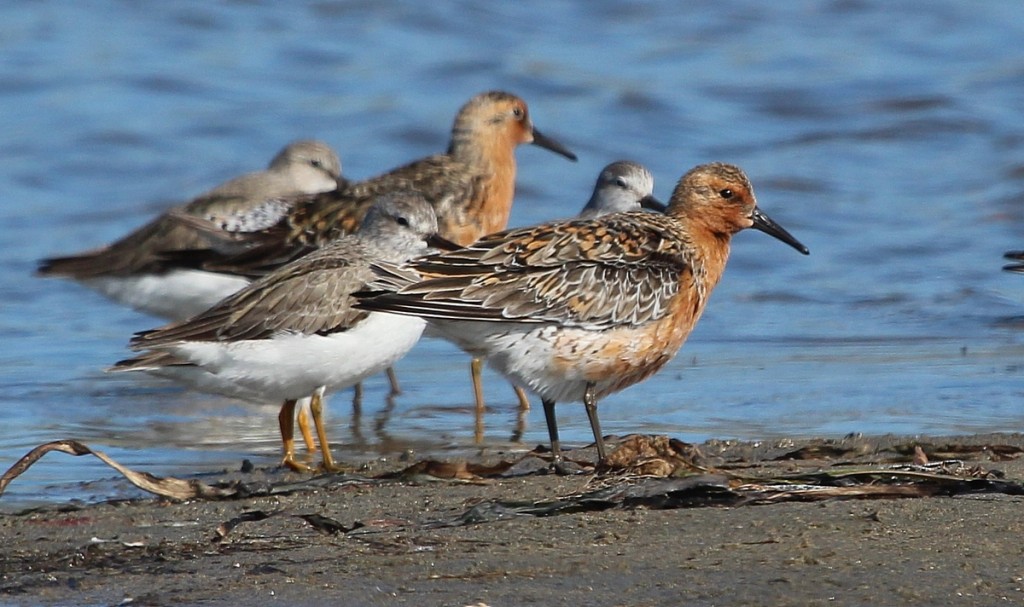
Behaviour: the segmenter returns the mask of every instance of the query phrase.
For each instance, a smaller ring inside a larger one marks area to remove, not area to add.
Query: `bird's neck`
[[[516,144],[503,137],[482,137],[469,134],[462,136],[455,130],[449,152],[453,158],[471,168],[480,181],[475,189],[477,198],[473,213],[472,228],[459,235],[458,244],[470,244],[482,236],[502,230],[507,227],[513,198],[515,193],[516,165],[515,152]]]
[[[677,215],[673,218],[682,239],[686,242],[689,253],[689,264],[692,268],[695,286],[699,294],[700,305],[701,309],[722,277],[730,251],[732,233],[717,228],[698,213]]]

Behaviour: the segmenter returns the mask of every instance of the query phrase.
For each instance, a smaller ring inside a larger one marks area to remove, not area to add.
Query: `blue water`
[[[275,406],[260,408],[187,392],[151,379],[104,375],[102,368],[125,356],[128,336],[160,322],[119,307],[73,283],[32,277],[36,259],[110,242],[167,207],[237,174],[262,167],[282,144],[298,137],[321,137],[340,151],[346,176],[361,178],[444,148],[454,111],[476,92],[501,87],[525,97],[538,127],[568,144],[581,158],[576,165],[534,147],[522,148],[513,226],[574,214],[586,199],[601,166],[624,157],[650,166],[662,199],[692,165],[716,159],[740,164],[752,178],[762,208],[810,247],[808,258],[755,231],[737,236],[730,265],[702,321],[676,360],[656,377],[600,403],[606,432],[666,432],[687,440],[879,433],[952,433],[1024,429],[1024,277],[1000,272],[1002,251],[1024,247],[1024,6],[1020,2],[865,1],[763,3],[757,0],[695,3],[545,2],[253,2],[36,2],[7,7],[0,23],[0,344],[0,469],[43,441],[78,437],[131,466],[169,475],[236,467],[245,456],[267,466],[279,458]],[[444,453],[472,444],[471,399],[464,356],[443,342],[425,341],[397,367],[406,392],[386,411],[383,379],[368,381],[362,418],[353,422],[346,392],[330,400],[331,432],[343,460],[397,452]],[[77,484],[114,476],[95,460],[52,454],[11,485],[0,506],[102,497],[124,491],[123,484]],[[487,441],[504,447],[515,422],[514,399],[506,383],[488,375]],[[565,402],[558,410],[564,440],[579,443],[591,438],[582,406]],[[546,442],[542,415],[535,409],[528,418],[526,445]]]

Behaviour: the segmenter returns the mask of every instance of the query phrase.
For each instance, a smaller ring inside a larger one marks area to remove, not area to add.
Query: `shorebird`
[[[1003,270],[1016,273],[1024,273],[1024,251],[1018,250],[1008,251],[1004,254],[1004,258],[1013,261],[1014,263],[1007,264],[1003,266]]]
[[[748,177],[737,166],[715,163],[694,167],[679,180],[665,214],[645,212],[614,213],[590,220],[558,221],[491,235],[455,252],[439,253],[414,260],[404,267],[374,264],[385,292],[375,295],[369,290],[357,307],[426,318],[436,330],[474,356],[485,358],[499,373],[541,395],[555,470],[563,469],[555,411],[556,401],[583,400],[594,437],[600,465],[607,460],[597,412],[597,399],[650,377],[675,355],[697,322],[726,265],[732,235],[752,226],[807,254],[808,249],[758,208]]]
[[[615,212],[639,211],[643,209],[660,212],[664,212],[666,206],[653,196],[654,183],[653,176],[647,168],[633,161],[621,160],[609,164],[602,169],[597,179],[591,196],[578,215],[578,219],[591,219]],[[525,424],[525,413],[529,410],[529,406],[520,408],[516,429],[513,435],[514,442],[520,440]],[[483,432],[483,409],[477,408],[475,419],[475,442],[482,442]],[[478,403],[482,402],[482,394],[477,393]],[[475,362],[483,359],[474,359]]]
[[[265,170],[240,176],[218,186],[187,203],[173,208],[113,243],[75,255],[41,260],[38,275],[73,279],[115,301],[143,312],[170,320],[182,320],[200,313],[248,284],[249,278],[197,269],[194,263],[183,261],[191,252],[215,246],[234,251],[236,238],[248,231],[264,229],[274,224],[286,210],[292,196],[318,193],[336,189],[341,181],[341,167],[339,157],[328,144],[314,140],[296,140],[281,149]],[[298,420],[307,447],[313,451],[314,445],[303,405]]]
[[[646,167],[631,161],[621,160],[609,164],[603,168],[597,179],[592,195],[579,214],[578,219],[591,219],[612,213],[634,211],[645,209],[661,212],[665,212],[665,205],[653,197],[654,177]]]
[[[183,265],[175,258],[183,252],[220,246],[247,231],[264,229],[274,224],[285,210],[289,197],[332,190],[337,187],[341,170],[339,158],[328,145],[319,141],[301,140],[289,144],[276,155],[266,170],[235,178],[160,216],[111,244],[75,255],[41,260],[38,275],[73,279],[116,301],[146,313],[173,320],[182,320],[200,312],[249,283],[247,278],[199,270]]]
[[[373,199],[380,194],[400,189],[410,189],[421,193],[437,213],[440,237],[464,246],[483,236],[506,229],[514,196],[516,169],[515,149],[521,144],[531,143],[576,161],[576,156],[559,142],[541,133],[534,125],[525,101],[509,92],[489,91],[474,96],[460,108],[455,118],[447,151],[415,161],[368,180],[349,183],[337,190],[309,197],[295,205],[279,224],[264,231],[251,233],[253,247],[237,255],[226,255],[214,250],[204,268],[254,277],[302,256],[341,235],[355,230]],[[484,410],[479,359],[470,364],[477,412]],[[524,392],[516,386],[520,409],[529,409],[529,402]],[[397,382],[391,372],[392,391],[398,392]]]
[[[404,355],[417,342],[426,324],[422,319],[354,309],[352,292],[365,289],[374,277],[370,262],[399,263],[428,251],[429,244],[438,243],[436,215],[420,195],[410,192],[393,192],[380,197],[369,210],[359,230],[265,276],[193,318],[137,334],[129,344],[132,349],[146,351],[140,356],[114,364],[113,371],[146,371],[180,381],[195,388],[256,402],[283,401],[279,420],[284,452],[283,464],[298,470],[307,469],[294,458],[293,423],[296,400],[312,394],[311,412],[320,443],[324,469],[335,470],[322,418],[324,392],[353,385],[368,376],[382,371]]]

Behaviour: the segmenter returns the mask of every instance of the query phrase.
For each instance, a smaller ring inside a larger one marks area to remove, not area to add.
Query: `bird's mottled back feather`
[[[552,323],[597,329],[623,325],[641,325],[666,315],[669,303],[681,287],[688,289],[694,278],[692,247],[671,234],[670,217],[641,212],[605,216],[597,220],[560,222],[495,234],[456,252],[428,256],[414,261],[408,267],[422,276],[422,281],[399,289],[397,296],[383,295],[360,304],[370,309],[387,309],[400,303],[403,309],[430,317],[469,320],[514,320],[518,322]]]
[[[196,267],[211,256],[233,255],[251,245],[251,239],[282,221],[295,203],[308,193],[325,191],[345,182],[340,177],[340,162],[332,149],[322,142],[301,140],[286,146],[274,159],[267,170],[244,175],[226,182],[185,204],[179,205],[111,244],[71,256],[44,259],[38,268],[41,275],[66,276],[81,280],[103,277],[127,277],[145,274],[160,274],[183,267]]]
[[[357,230],[369,208],[378,197],[385,193],[408,190],[418,192],[433,207],[439,219],[439,234],[446,236],[448,224],[463,221],[454,202],[475,196],[481,180],[467,167],[450,156],[436,155],[403,166],[377,177],[360,182],[348,183],[337,190],[316,195],[296,197],[292,202],[290,211],[271,227],[247,235],[250,247],[243,252],[226,257],[213,250],[203,268],[249,276],[261,276],[274,269],[297,259],[334,240]]]

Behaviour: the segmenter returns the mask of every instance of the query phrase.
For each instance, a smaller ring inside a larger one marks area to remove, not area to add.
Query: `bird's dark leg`
[[[597,406],[593,383],[588,383],[585,390],[583,401],[593,433],[598,454],[598,466],[603,465],[606,460],[606,453],[597,412]]]
[[[561,461],[560,443],[558,434],[557,423],[554,410],[555,406],[554,402],[546,399],[542,399],[542,403],[544,411],[549,437],[553,461],[557,462]]]
[[[550,400],[542,399],[542,403],[549,435],[550,444],[552,453],[552,460],[551,467],[557,474],[569,474],[569,471],[565,468],[561,452],[560,443],[555,415],[555,402]]]
[[[388,367],[386,371],[387,377],[389,381],[391,393],[390,391],[390,396],[396,396],[402,393],[398,379],[395,371],[393,367]]]

